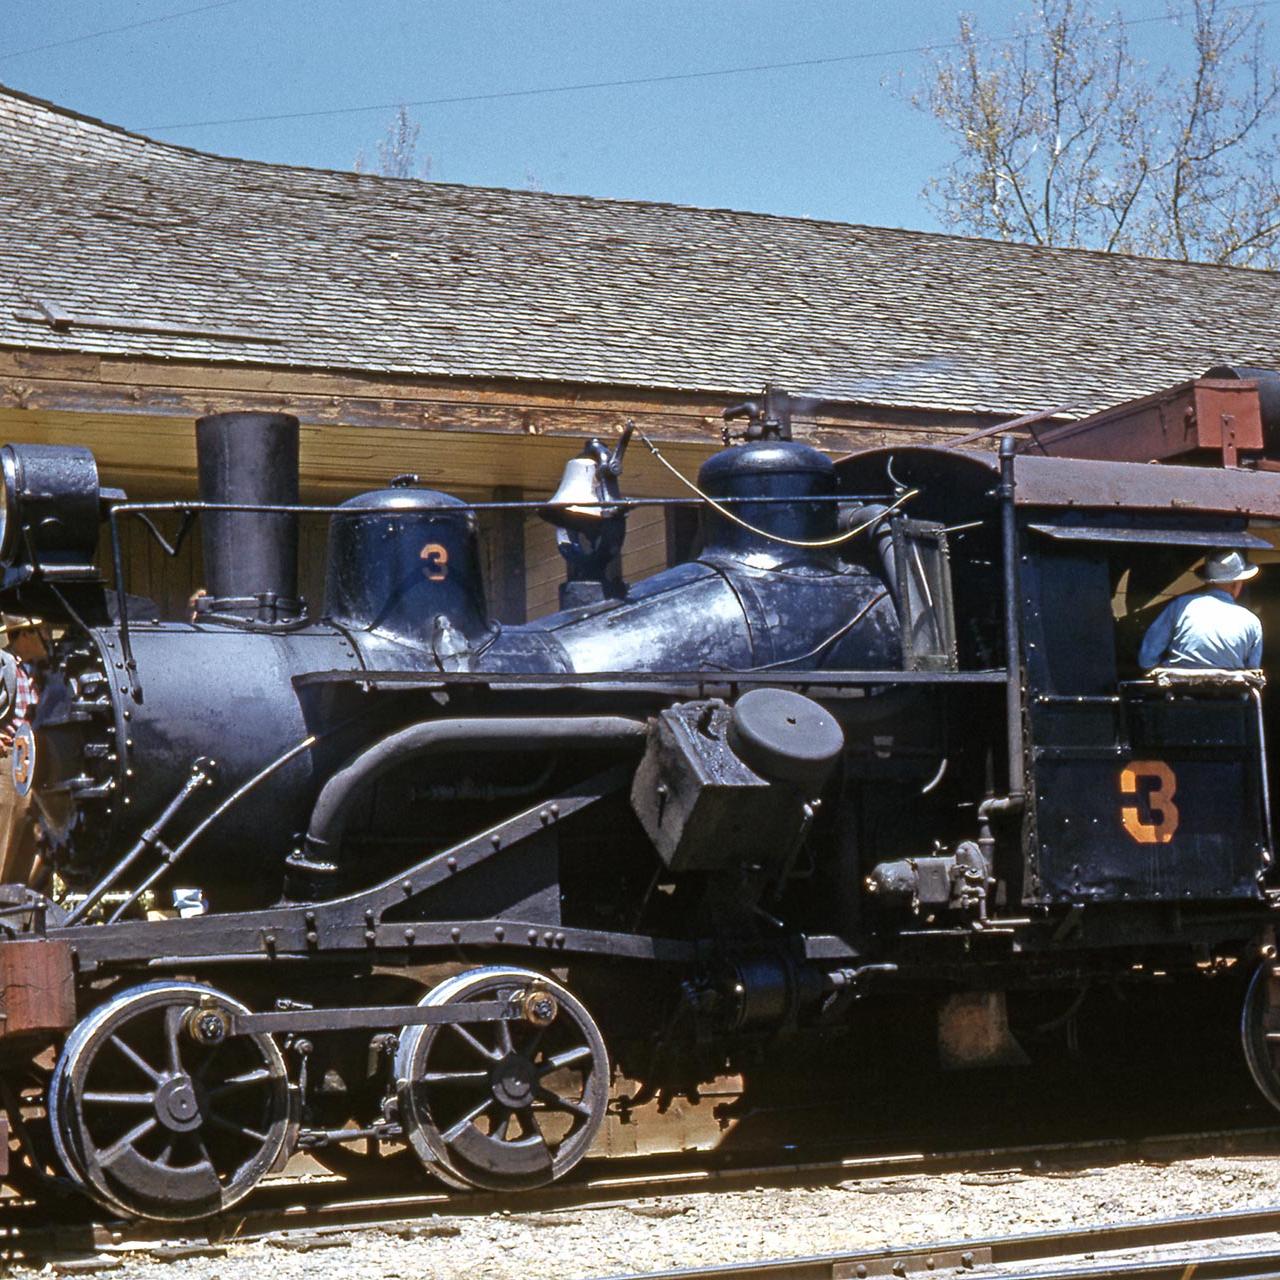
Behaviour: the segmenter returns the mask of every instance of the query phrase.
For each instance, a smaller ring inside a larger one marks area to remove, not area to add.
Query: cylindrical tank
[[[768,440],[725,449],[711,456],[699,470],[699,487],[713,498],[724,499],[829,497],[837,491],[833,462],[817,450],[796,441]],[[754,503],[745,500],[727,507],[740,521],[775,537],[810,543],[836,534],[836,512],[834,502],[777,501]],[[703,554],[740,556],[761,553],[776,557],[788,548],[733,521],[715,510],[707,511]]]
[[[330,521],[327,561],[325,616],[350,631],[370,631],[415,644],[430,644],[442,618],[468,641],[475,641],[487,631],[475,516],[457,499],[442,492],[412,487],[394,487],[353,497]]]
[[[755,569],[723,560],[678,565],[630,587],[626,600],[552,614],[523,627],[506,628],[475,662],[477,670],[615,672],[746,671],[805,663],[815,668],[896,668],[902,663],[897,613],[885,585],[861,566],[827,564],[816,558],[780,566],[767,564]]]
[[[297,505],[299,420],[289,414],[236,412],[205,416],[196,422],[196,435],[200,495],[204,502],[263,505]],[[289,613],[297,595],[297,515],[247,512],[209,512],[203,522],[205,589],[215,611],[238,613],[259,612],[244,602],[263,595],[277,598],[282,606],[271,610],[272,619],[279,612]]]
[[[570,610],[550,615],[520,630],[544,634],[565,657],[567,669],[578,671],[676,671],[749,666],[754,662],[752,638],[742,602],[721,573],[707,565],[695,563],[676,566],[632,586],[626,599],[585,610]],[[484,670],[504,665],[512,632],[506,631],[481,662]]]

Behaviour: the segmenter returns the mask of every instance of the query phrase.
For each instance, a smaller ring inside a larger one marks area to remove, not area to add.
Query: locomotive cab
[[[1200,584],[1186,572],[1212,549],[1235,548],[1255,554],[1270,547],[1236,518],[1177,518],[1165,513],[1094,512],[1034,513],[1027,518],[1021,579],[1035,841],[1027,865],[1024,902],[1045,906],[1179,902],[1190,907],[1210,901],[1257,902],[1262,897],[1272,856],[1262,690],[1248,672],[1141,671],[1136,646],[1156,613],[1173,596]]]
[[[959,836],[943,811],[957,771],[986,796],[992,900],[1030,912],[1028,921],[1074,919],[1059,941],[1123,947],[1141,911],[1149,938],[1164,938],[1172,948],[1191,946],[1197,913],[1214,915],[1210,933],[1230,934],[1229,911],[1266,902],[1273,860],[1266,733],[1271,712],[1258,680],[1243,674],[1146,673],[1137,667],[1137,644],[1160,606],[1196,582],[1189,572],[1212,550],[1235,547],[1255,557],[1270,555],[1272,543],[1249,523],[1274,521],[1275,481],[1257,474],[1226,474],[1208,469],[1009,455],[1005,469],[991,456],[922,448],[856,455],[842,464],[842,485],[862,489],[885,473],[918,491],[910,511],[950,530],[959,662],[955,677],[941,677],[928,706],[945,697],[971,725],[968,743],[945,752],[949,772],[914,810],[929,809],[928,826],[943,847],[934,859],[945,878],[959,875]],[[874,832],[858,859],[880,904],[905,901],[923,915],[923,836],[901,822],[888,838]],[[1265,571],[1251,588],[1266,615],[1278,596]],[[946,884],[928,894],[941,922],[956,900]],[[1002,544],[997,508],[1001,488],[1008,490],[1010,526]],[[1005,669],[1004,703],[980,682]],[[889,804],[900,814],[910,800],[900,791]]]

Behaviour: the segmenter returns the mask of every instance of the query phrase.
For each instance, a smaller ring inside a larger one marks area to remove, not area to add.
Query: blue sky
[[[857,61],[701,79],[418,107],[423,141],[438,180],[744,209],[880,225],[935,229],[939,224],[919,192],[949,154],[940,130],[888,86],[917,81],[924,57],[908,50],[954,39],[959,8],[974,13],[985,35],[1007,31],[1023,4],[976,0],[963,6],[922,0],[318,0],[0,0],[0,83],[168,141],[227,155],[330,168],[349,168],[360,149],[372,153],[392,114],[388,109],[174,129],[192,122],[329,110],[853,55]],[[1129,30],[1137,51],[1158,64],[1186,39],[1171,22],[1139,22]],[[1164,0],[1127,0],[1115,7],[1129,20],[1164,15]],[[149,24],[84,40],[79,37],[137,23]],[[1280,56],[1280,39],[1270,30],[1268,42]]]

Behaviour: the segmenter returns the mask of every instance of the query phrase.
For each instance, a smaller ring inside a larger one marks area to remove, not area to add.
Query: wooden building
[[[194,493],[194,417],[237,408],[291,411],[301,419],[304,496],[335,501],[407,472],[470,499],[545,496],[587,435],[610,435],[633,416],[687,475],[719,443],[723,408],[773,381],[814,398],[796,433],[827,449],[960,435],[1024,412],[1062,406],[1076,415],[1183,380],[1222,360],[1280,367],[1280,275],[735,212],[419,182],[232,160],[158,142],[0,88],[0,439],[88,444],[98,456],[106,481],[143,498]],[[487,522],[491,607],[508,620],[553,607],[560,570],[549,527],[535,519],[493,515]],[[129,543],[132,586],[176,610],[201,576],[192,556],[170,561],[137,530]],[[670,541],[661,513],[644,508],[631,518],[625,569],[635,577],[666,562]],[[672,494],[674,483],[640,447],[632,450],[623,488],[636,496]],[[313,592],[320,530],[304,540]]]

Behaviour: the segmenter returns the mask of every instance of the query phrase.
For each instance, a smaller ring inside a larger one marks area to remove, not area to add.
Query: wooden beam
[[[484,497],[497,486],[510,485],[534,497],[554,491],[566,460],[581,450],[581,437],[508,436],[485,433],[439,433],[388,428],[303,425],[300,440],[301,483],[308,500],[345,497],[384,485],[396,473],[417,472],[423,484],[469,497]],[[189,419],[103,414],[67,414],[0,409],[0,440],[85,445],[96,454],[104,483],[118,485],[136,496],[192,497],[195,492],[194,430]],[[631,496],[684,496],[685,490],[643,450],[631,450],[623,483]],[[710,445],[664,444],[664,454],[687,475],[694,476]]]
[[[648,434],[664,439],[713,444],[719,440],[722,410],[739,396],[690,391],[507,380],[468,380],[302,369],[172,362],[0,348],[0,406],[63,412],[197,417],[209,412],[237,409],[295,412],[305,422],[441,431],[490,431],[503,434],[580,436],[615,432],[627,417],[636,417]],[[964,434],[998,421],[1003,415],[832,403],[796,420],[797,437],[837,451],[931,432]],[[885,434],[878,442],[866,439],[865,433],[878,430]]]

